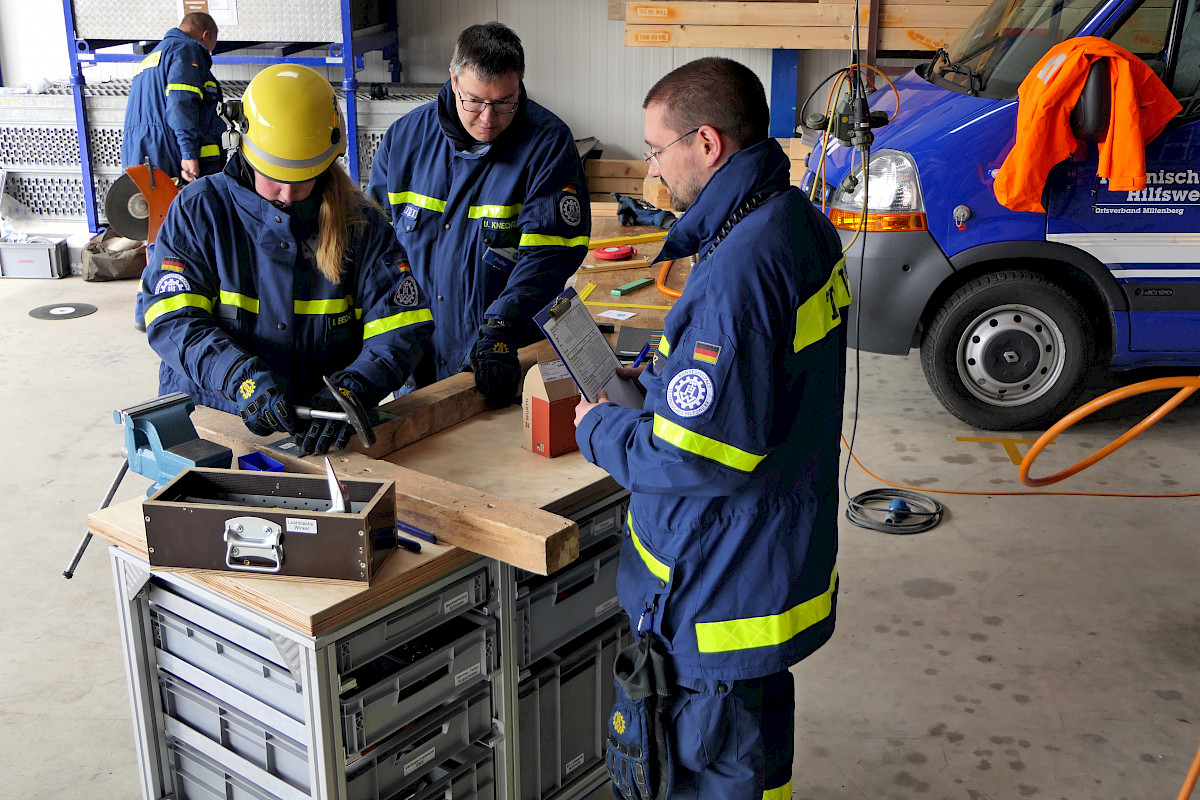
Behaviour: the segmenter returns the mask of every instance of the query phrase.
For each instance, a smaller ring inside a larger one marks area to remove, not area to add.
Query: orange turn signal
[[[829,218],[835,227],[852,231],[861,230],[872,232],[909,231],[922,231],[927,230],[926,216],[922,213],[870,213],[866,215],[865,227],[862,225],[862,213],[831,209]]]

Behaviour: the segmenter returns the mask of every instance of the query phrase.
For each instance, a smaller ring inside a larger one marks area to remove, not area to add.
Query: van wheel
[[[1072,408],[1094,357],[1094,339],[1088,318],[1079,303],[1063,289],[1038,274],[1018,269],[987,274],[968,283],[951,295],[930,323],[921,345],[921,363],[930,388],[948,411],[974,427],[989,430],[1027,430],[1047,427]]]

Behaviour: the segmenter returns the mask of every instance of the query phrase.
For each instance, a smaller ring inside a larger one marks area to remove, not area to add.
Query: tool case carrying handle
[[[226,546],[225,563],[229,570],[273,574],[282,571],[284,555],[281,529],[278,525],[262,518],[246,516],[226,520],[224,535]]]

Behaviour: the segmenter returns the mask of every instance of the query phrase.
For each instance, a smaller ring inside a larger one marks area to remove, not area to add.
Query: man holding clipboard
[[[838,466],[846,348],[845,310],[850,300],[838,236],[825,218],[789,180],[789,158],[767,133],[769,112],[762,85],[749,69],[726,58],[701,58],[670,73],[651,89],[644,103],[649,175],[663,179],[676,211],[688,211],[672,228],[657,261],[698,253],[686,287],[664,321],[664,333],[649,365],[616,373],[638,377],[645,390],[644,406],[625,407],[600,388],[576,410],[577,441],[585,459],[603,468],[632,494],[618,577],[619,596],[641,640],[616,659],[617,703],[608,719],[608,766],[618,795],[633,800],[665,798],[781,799],[791,797],[794,688],[789,668],[823,645],[833,633],[837,584]]]

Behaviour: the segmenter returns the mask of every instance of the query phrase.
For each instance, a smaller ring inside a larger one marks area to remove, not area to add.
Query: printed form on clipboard
[[[534,319],[552,345],[587,401],[595,402],[600,390],[607,392],[610,401],[625,407],[641,409],[643,402],[642,394],[635,382],[618,376],[615,371],[620,362],[597,326],[588,309],[573,288],[566,288],[546,308],[534,315]]]

